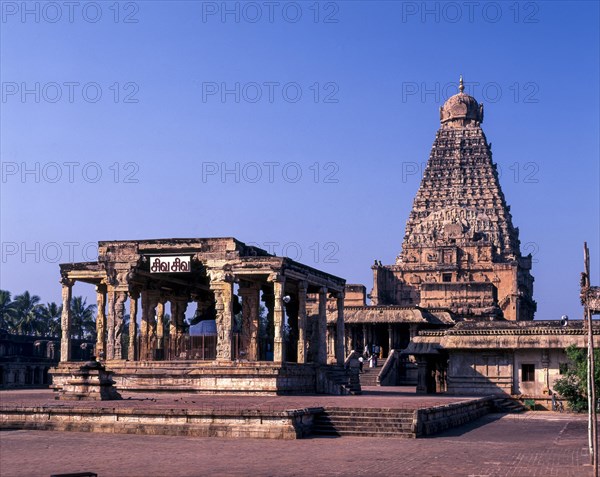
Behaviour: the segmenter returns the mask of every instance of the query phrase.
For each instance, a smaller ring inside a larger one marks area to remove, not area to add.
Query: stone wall
[[[488,397],[472,401],[455,403],[424,409],[417,410],[415,414],[415,422],[416,436],[419,437],[430,435],[441,432],[445,430],[465,424],[481,417],[491,411],[493,404],[492,398]]]
[[[511,350],[507,351],[495,349],[471,351],[456,350],[450,353],[447,386],[448,392],[454,394],[470,394],[483,395],[496,394],[519,395],[543,398],[554,388],[554,383],[560,376],[560,366],[568,362],[564,349],[533,349]],[[533,381],[524,381],[523,370],[523,364],[534,366]]]
[[[54,409],[31,407],[0,409],[0,429],[18,429],[114,433],[200,437],[257,438],[282,439],[295,439],[307,436],[310,432],[314,415],[322,411],[322,408],[287,411],[229,410],[149,409],[136,409],[63,407]]]
[[[474,394],[478,395],[501,394],[512,394],[513,378],[513,353],[492,349],[478,352],[457,350],[450,353],[447,377],[447,392],[453,394]]]

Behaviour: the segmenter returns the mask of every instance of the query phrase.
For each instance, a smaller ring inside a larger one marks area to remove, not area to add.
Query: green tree
[[[11,299],[11,292],[4,290],[0,290],[0,329],[4,329],[8,331],[12,330],[16,313],[15,303]]]
[[[41,305],[40,318],[43,322],[42,327],[44,330],[44,336],[57,337],[61,335],[61,321],[62,307],[53,302]]]
[[[32,295],[27,291],[26,291],[20,295],[17,295],[14,300],[15,308],[15,318],[13,322],[13,331],[19,334],[40,334],[40,312],[41,308],[40,301],[40,297],[36,295]]]
[[[587,378],[587,349],[578,348],[573,345],[568,347],[565,351],[569,360],[569,366],[565,375],[557,380],[554,385],[554,389],[568,402],[569,406],[573,411],[578,412],[587,411],[588,407]],[[595,364],[596,362],[594,381],[596,396],[600,396],[600,352],[598,349],[594,354]]]
[[[96,330],[94,313],[95,311],[96,305],[87,305],[87,300],[80,296],[72,297],[71,304],[71,336],[80,339],[88,338],[89,339],[95,339]]]

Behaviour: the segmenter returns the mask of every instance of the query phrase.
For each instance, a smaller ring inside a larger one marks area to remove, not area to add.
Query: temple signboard
[[[189,272],[191,268],[191,257],[187,255],[182,256],[170,256],[150,257],[150,273],[182,273]]]

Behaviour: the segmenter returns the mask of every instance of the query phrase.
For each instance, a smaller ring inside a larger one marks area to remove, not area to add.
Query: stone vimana
[[[533,297],[533,278],[530,273],[532,256],[521,256],[518,228],[513,226],[511,214],[501,189],[496,166],[492,160],[492,149],[481,127],[484,117],[483,105],[464,92],[463,80],[461,76],[459,93],[449,98],[440,109],[441,126],[436,135],[424,175],[408,219],[401,252],[394,265],[384,266],[377,263],[374,267],[374,285],[371,297],[374,305],[418,305],[425,308],[445,308],[452,311],[458,318],[504,319],[517,321],[533,319],[536,307]]]

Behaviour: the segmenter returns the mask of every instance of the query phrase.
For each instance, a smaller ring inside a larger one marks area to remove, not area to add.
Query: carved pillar
[[[141,303],[142,311],[140,327],[139,355],[139,360],[147,360],[148,341],[147,343],[148,329],[148,291],[141,291]]]
[[[154,345],[156,341],[156,332],[155,309],[159,298],[149,291],[142,291],[141,295],[142,299],[142,315],[140,333],[140,360],[148,360],[152,359]]]
[[[307,297],[307,281],[300,281],[298,284],[298,363],[307,363],[307,339],[306,335],[307,321],[306,305]]]
[[[221,361],[230,361],[232,358],[232,335],[233,305],[232,301],[233,291],[233,284],[230,276],[224,276],[210,281],[210,287],[215,296],[216,321],[217,335],[216,360]]]
[[[60,361],[65,362],[69,361],[71,352],[71,337],[70,335],[72,320],[71,308],[72,288],[74,281],[66,279],[61,280],[62,286],[62,304],[61,327],[61,352]]]
[[[129,337],[128,360],[133,361],[139,359],[139,354],[137,336],[137,319],[138,303],[139,293],[132,291],[130,294],[130,310],[129,333]]]
[[[110,360],[114,359],[115,345],[114,341],[115,333],[115,309],[116,293],[112,287],[108,287],[107,298],[107,312],[106,314],[107,322],[106,359]]]
[[[428,372],[427,359],[421,356],[417,356],[417,383],[416,392],[424,394],[427,393],[427,381],[428,377],[427,374]]]
[[[124,327],[125,302],[128,296],[127,292],[123,291],[120,291],[115,293],[114,314],[114,350],[112,359],[122,359],[122,334]]]
[[[162,359],[162,356],[164,345],[164,322],[165,302],[164,298],[160,298],[157,304],[156,311],[156,337],[157,335],[156,344],[156,350],[162,350],[158,353]]]
[[[98,359],[104,360],[106,357],[106,286],[101,284],[96,286],[97,303],[96,329],[97,333],[96,350],[95,354]]]
[[[250,361],[258,361],[258,341],[260,285],[252,283],[240,284],[239,294],[242,299],[242,338],[240,346],[240,356]]]
[[[183,339],[184,331],[185,312],[187,308],[188,302],[186,297],[175,297],[171,299],[171,318],[169,326],[169,349],[171,358],[180,358],[185,350]],[[201,309],[202,305],[198,302],[198,308]]]
[[[150,360],[154,360],[154,350],[156,349],[157,337],[157,331],[156,310],[159,300],[158,293],[153,293],[149,294],[148,301],[148,312],[147,319],[148,323],[147,336],[147,355],[146,359]]]
[[[179,354],[178,343],[178,336],[177,332],[178,330],[177,321],[178,307],[178,303],[176,299],[171,299],[171,315],[169,325],[169,345],[168,347],[169,351],[168,355],[168,359],[173,359],[177,358]]]
[[[327,329],[326,339],[327,343],[327,364],[336,364],[335,349],[335,326],[327,324]]]
[[[317,337],[317,363],[322,364],[327,364],[327,321],[326,317],[327,295],[327,287],[322,287],[319,291],[319,304],[318,308],[319,312],[318,316]]]
[[[388,324],[388,356],[390,355],[393,348],[393,342],[394,344],[393,335],[394,330],[392,324]]]
[[[268,284],[262,288],[262,300],[267,311],[267,316],[265,329],[262,337],[259,336],[259,342],[260,348],[259,360],[268,360],[270,350],[272,353],[271,343],[271,339],[274,335],[273,327],[274,329],[274,309],[273,311],[274,303],[273,287]]]
[[[345,341],[344,314],[344,293],[342,292],[337,295],[337,309],[336,332],[335,352],[336,360],[338,365],[343,365],[345,361]]]
[[[363,324],[362,327],[362,334],[363,340],[361,352],[364,352],[365,345],[366,347],[368,343],[367,332],[367,328],[366,324]]]
[[[286,356],[285,356],[284,323],[285,316],[284,312],[283,301],[285,277],[279,275],[273,279],[274,291],[274,362],[281,362],[285,361]]]

